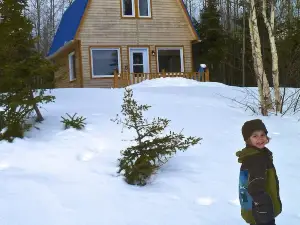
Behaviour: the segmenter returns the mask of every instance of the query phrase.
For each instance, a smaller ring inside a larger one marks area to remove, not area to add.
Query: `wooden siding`
[[[148,46],[150,53],[158,47],[183,47],[184,66],[185,72],[192,72],[192,50],[191,41],[195,39],[195,35],[189,27],[190,25],[180,4],[177,0],[152,0],[152,19],[121,18],[120,0],[112,0],[108,1],[100,0],[91,0],[86,10],[79,30],[76,37],[81,40],[83,75],[83,87],[113,87],[113,76],[110,78],[91,78],[90,55],[89,47],[94,46],[119,46],[121,49],[121,57],[122,71],[125,71],[125,67],[130,68],[128,56],[129,57],[128,47]],[[150,73],[157,73],[157,56],[149,55],[150,67]]]
[[[81,62],[80,45],[80,41],[77,41],[71,46],[55,58],[55,63],[59,64],[58,65],[58,69],[55,73],[55,87],[58,88],[78,88],[83,86],[82,83],[82,78],[81,74],[82,74]],[[69,62],[68,55],[75,50],[76,68],[76,80],[72,81],[70,81],[69,72]]]

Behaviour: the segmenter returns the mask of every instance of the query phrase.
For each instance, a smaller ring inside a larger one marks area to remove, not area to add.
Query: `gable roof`
[[[75,0],[67,9],[64,13],[62,17],[58,28],[55,35],[51,46],[47,56],[49,56],[53,54],[67,43],[72,40],[73,40],[75,36],[77,31],[82,17],[85,11],[87,4],[89,0]]]
[[[51,56],[52,55],[67,44],[68,43],[76,38],[76,35],[82,22],[82,18],[89,4],[92,0],[74,0],[74,1],[68,8],[64,13],[61,19],[60,23],[53,40],[49,51],[47,55],[47,57]],[[186,16],[189,24],[192,29],[192,31],[197,38],[200,39],[200,38],[194,26],[193,25],[192,20],[185,5],[182,0],[177,0],[181,3],[180,4],[183,9]]]
[[[189,21],[190,26],[192,29],[192,31],[194,34],[198,39],[199,41],[200,39],[200,37],[196,29],[193,24],[191,15],[189,14],[186,6],[183,1],[184,0],[179,0],[183,9],[185,13],[188,18],[188,23]]]

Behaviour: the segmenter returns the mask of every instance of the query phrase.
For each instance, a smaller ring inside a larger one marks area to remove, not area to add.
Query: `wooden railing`
[[[114,74],[114,88],[120,88],[139,83],[143,81],[148,80],[159,78],[174,77],[180,77],[195,80],[201,82],[205,82],[209,81],[209,72],[201,72],[203,73],[197,72],[164,72],[164,71],[160,73],[131,73],[127,72],[119,73],[115,71]]]

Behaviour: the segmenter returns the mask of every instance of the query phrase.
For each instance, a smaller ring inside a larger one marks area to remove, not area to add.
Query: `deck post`
[[[166,78],[166,74],[165,69],[162,69],[162,77],[165,78]]]
[[[209,70],[208,67],[204,73],[205,77],[205,81],[204,79],[205,82],[209,82]]]
[[[114,70],[114,88],[118,88],[118,75],[117,70]]]

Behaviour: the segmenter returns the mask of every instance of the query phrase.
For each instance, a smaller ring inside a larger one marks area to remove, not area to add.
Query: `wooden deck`
[[[148,73],[130,73],[126,72],[120,73],[115,72],[114,75],[114,88],[122,88],[130,85],[139,83],[143,81],[148,80],[159,78],[174,77],[180,77],[195,80],[201,82],[208,82],[209,80],[209,71],[201,73],[199,72],[176,72]]]

